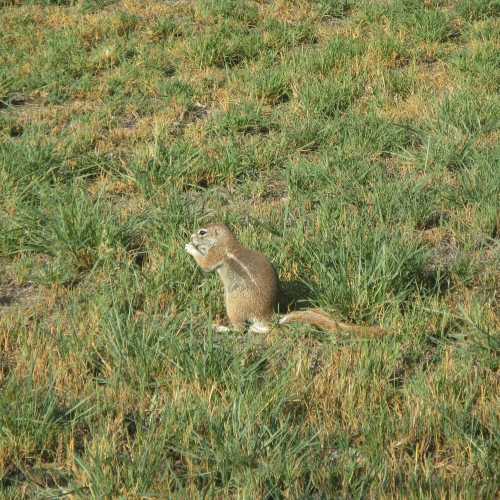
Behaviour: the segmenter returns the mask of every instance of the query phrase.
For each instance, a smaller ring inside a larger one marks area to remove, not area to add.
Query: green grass
[[[253,2],[243,1],[146,2],[141,1],[0,1],[0,466],[1,498],[197,498],[304,498],[425,497],[494,498],[499,484],[499,365],[500,173],[498,73],[498,3],[490,0]],[[215,221],[229,222],[246,245],[266,253],[277,267],[290,303],[300,307],[318,306],[349,322],[383,325],[391,334],[379,340],[332,336],[303,327],[289,327],[264,337],[213,333],[211,322],[224,317],[222,290],[216,275],[203,275],[182,248],[196,226]]]

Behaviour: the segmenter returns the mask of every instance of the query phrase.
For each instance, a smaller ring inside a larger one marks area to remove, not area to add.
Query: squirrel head
[[[223,260],[227,252],[234,246],[239,244],[238,241],[228,226],[221,224],[210,224],[197,230],[191,237],[191,244],[204,256],[210,258],[210,260]]]

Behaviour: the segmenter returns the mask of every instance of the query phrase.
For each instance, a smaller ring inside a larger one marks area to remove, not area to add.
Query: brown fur
[[[386,333],[382,328],[378,327],[359,326],[336,321],[323,311],[315,309],[300,311],[294,311],[285,315],[279,322],[280,324],[297,323],[308,324],[316,327],[324,331],[331,332],[350,332],[370,336],[381,336]]]
[[[276,272],[268,259],[262,254],[243,247],[228,227],[222,224],[213,224],[200,229],[191,236],[191,243],[186,245],[186,250],[205,272],[217,271],[223,283],[226,309],[229,321],[234,330],[244,330],[247,325],[255,332],[266,332],[271,328],[274,312],[277,306],[279,293],[279,282]],[[350,325],[336,321],[323,311],[316,309],[312,310],[291,312],[280,319],[279,324],[300,323],[312,325],[328,332],[351,332],[371,336],[385,333],[381,328]]]

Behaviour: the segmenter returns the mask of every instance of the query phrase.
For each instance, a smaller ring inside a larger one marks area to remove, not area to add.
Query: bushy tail
[[[351,332],[367,336],[381,336],[387,333],[385,330],[379,327],[360,326],[343,323],[335,320],[326,313],[318,309],[309,309],[311,310],[299,311],[294,311],[283,316],[279,322],[280,324],[297,323],[308,324],[330,333]]]

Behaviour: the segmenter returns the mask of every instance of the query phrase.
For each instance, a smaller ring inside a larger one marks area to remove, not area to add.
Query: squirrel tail
[[[330,333],[351,332],[366,336],[381,336],[387,333],[385,330],[379,327],[361,326],[343,323],[335,320],[326,313],[319,309],[309,309],[311,310],[299,311],[294,311],[285,315],[279,320],[279,324],[298,323],[306,324],[314,326],[322,330]]]

